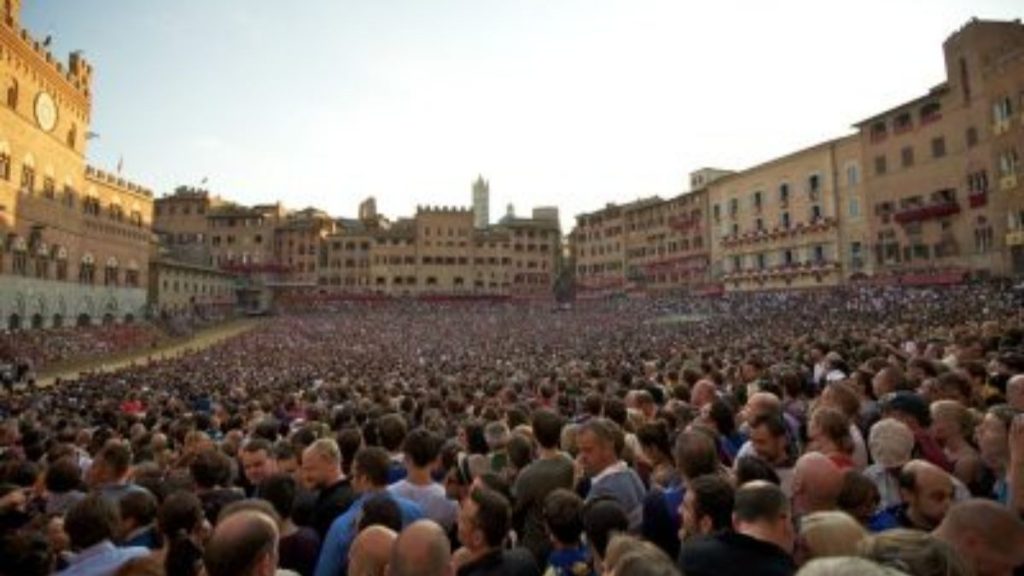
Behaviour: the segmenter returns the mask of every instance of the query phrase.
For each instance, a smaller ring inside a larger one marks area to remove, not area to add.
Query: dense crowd
[[[668,300],[642,299],[580,303],[571,309],[511,303],[332,302],[329,309],[269,318],[248,333],[174,359],[108,372],[89,373],[47,389],[21,388],[0,397],[0,575],[275,574],[377,576],[588,575],[834,574],[1009,575],[1024,563],[1024,321],[1016,296],[1004,286],[981,284],[930,289],[865,288]]]
[[[165,337],[163,331],[149,322],[85,327],[69,327],[39,330],[28,330],[0,332],[0,362],[24,363],[32,367],[36,372],[50,368],[60,362],[69,362],[149,347]]]

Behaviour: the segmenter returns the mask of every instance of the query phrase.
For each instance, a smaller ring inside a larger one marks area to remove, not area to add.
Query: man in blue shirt
[[[372,495],[386,491],[390,459],[387,452],[377,447],[368,447],[360,450],[355,456],[352,469],[352,487],[359,496],[346,512],[334,520],[323,543],[315,574],[317,576],[338,576],[347,574],[348,554],[352,542],[358,533],[358,523],[365,503]],[[423,517],[423,512],[418,505],[406,499],[391,495],[401,510],[403,527]]]
[[[123,564],[135,558],[148,555],[151,551],[144,547],[117,547],[111,542],[120,522],[117,505],[104,495],[94,493],[73,506],[66,517],[64,528],[70,539],[72,548],[77,552],[70,560],[68,567],[59,574],[63,576],[89,576],[114,574]]]

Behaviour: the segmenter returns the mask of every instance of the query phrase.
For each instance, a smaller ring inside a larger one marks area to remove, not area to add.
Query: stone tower
[[[473,183],[472,190],[472,200],[474,228],[481,229],[488,227],[490,221],[489,210],[489,183],[482,178],[479,174],[478,179]]]

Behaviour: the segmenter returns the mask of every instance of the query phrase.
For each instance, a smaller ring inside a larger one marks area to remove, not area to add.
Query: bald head
[[[980,499],[972,499],[958,503],[950,508],[944,519],[932,535],[952,546],[966,562],[974,566],[977,576],[999,576],[1012,574],[1015,567],[1024,563],[1024,523],[1010,510],[994,502]]]
[[[932,463],[922,460],[913,460],[905,465],[899,475],[900,494],[907,507],[907,516],[917,529],[928,531],[933,529],[942,521],[950,507],[954,494],[954,487],[952,476]]]
[[[348,572],[351,576],[383,576],[386,572],[393,546],[397,538],[397,534],[391,529],[379,525],[375,525],[362,530],[354,540],[350,548]]]
[[[279,534],[275,520],[267,514],[257,510],[245,509],[225,517],[218,523],[205,548],[203,561],[208,576],[273,575],[277,568],[277,542]]]
[[[781,412],[781,400],[774,394],[767,392],[758,392],[753,394],[749,397],[744,409],[748,421],[752,420],[756,417],[764,414]]]
[[[828,457],[818,452],[810,452],[800,457],[797,461],[794,469],[793,482],[793,503],[795,515],[800,516],[820,511],[832,510],[836,508],[836,503],[843,484],[843,473],[837,465]]]
[[[1024,411],[1024,374],[1017,374],[1008,380],[1006,390],[1006,395],[1007,403],[1013,408],[1018,411]]]
[[[404,529],[398,537],[392,550],[389,572],[390,576],[451,576],[451,552],[449,539],[440,526],[430,520],[422,520],[413,523]]]

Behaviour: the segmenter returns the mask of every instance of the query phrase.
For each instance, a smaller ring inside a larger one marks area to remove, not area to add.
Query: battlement
[[[171,194],[165,194],[161,199],[204,199],[209,197],[209,192],[206,188],[194,187],[182,185],[175,188]]]
[[[152,198],[153,194],[151,190],[142,186],[126,180],[120,176],[101,170],[90,165],[86,165],[86,179],[99,183],[111,186],[123,192],[144,196],[148,198]]]
[[[417,215],[424,214],[468,214],[472,212],[472,208],[468,207],[448,206],[417,205],[416,211]]]
[[[33,58],[45,65],[45,71],[49,72],[52,80],[59,78],[66,86],[88,103],[90,97],[93,68],[91,64],[85,59],[80,51],[71,52],[66,66],[52,54],[42,42],[32,37],[28,30],[19,26],[17,22],[8,19],[0,26],[0,30],[12,50],[26,59]]]

